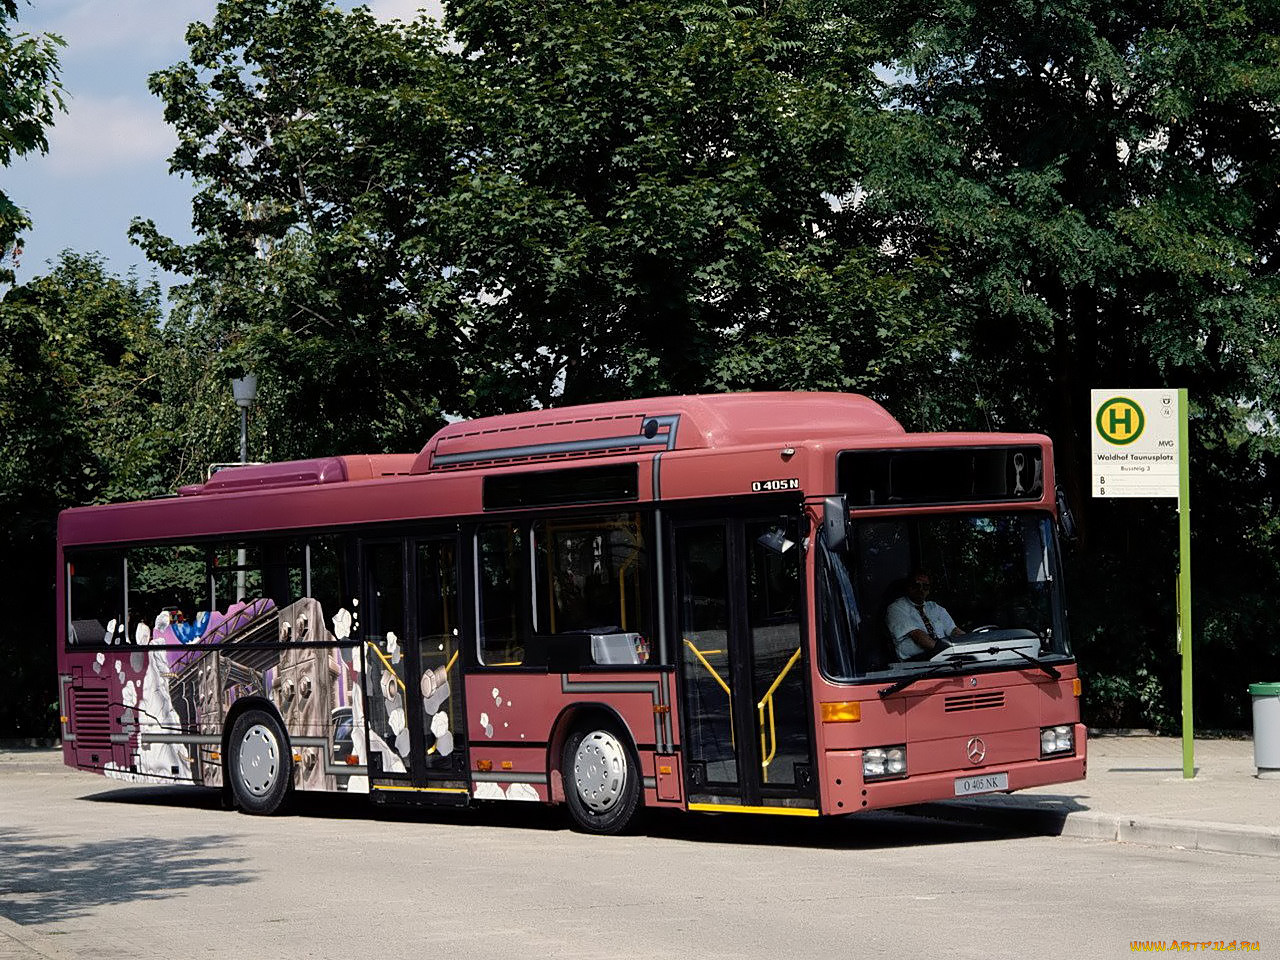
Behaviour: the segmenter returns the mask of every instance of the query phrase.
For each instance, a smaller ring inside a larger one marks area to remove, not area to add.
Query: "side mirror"
[[[1074,542],[1078,537],[1078,528],[1063,488],[1059,486],[1056,490],[1056,502],[1058,513],[1058,525],[1062,537],[1069,542]]]
[[[846,545],[848,529],[848,508],[844,496],[834,496],[825,498],[823,506],[823,531],[825,542],[829,550],[836,552],[842,551]]]

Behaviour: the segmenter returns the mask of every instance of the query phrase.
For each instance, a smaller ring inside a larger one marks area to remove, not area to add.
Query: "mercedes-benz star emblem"
[[[985,742],[979,737],[973,737],[967,743],[966,748],[966,752],[969,759],[973,764],[979,764],[985,759],[986,747]]]

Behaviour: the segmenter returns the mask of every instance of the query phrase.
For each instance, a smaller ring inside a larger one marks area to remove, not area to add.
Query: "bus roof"
[[[860,395],[821,392],[764,392],[652,398],[531,411],[447,424],[417,453],[325,457],[280,463],[235,465],[217,471],[204,483],[182,487],[179,497],[74,508],[59,515],[60,541],[83,544],[212,535],[221,532],[388,522],[410,517],[462,515],[483,510],[481,479],[493,471],[512,475],[562,466],[653,461],[653,470],[641,471],[639,499],[737,495],[753,490],[752,481],[775,481],[784,474],[804,489],[833,487],[836,477],[806,473],[820,463],[802,451],[881,450],[1047,443],[1047,438],[1028,434],[908,433],[880,404]],[[699,453],[734,458],[732,467],[710,467]],[[432,490],[427,500],[419,482],[428,481]]]
[[[860,395],[823,392],[757,392],[651,398],[530,411],[449,424],[437,432],[418,455],[410,472],[418,474],[445,469],[461,469],[598,455],[734,447],[844,437],[896,437],[906,433],[899,423],[877,403]]]
[[[830,439],[904,438],[904,428],[876,402],[859,395],[824,392],[757,392],[651,398],[536,410],[456,422],[439,429],[418,454],[338,456],[274,463],[223,466],[204,483],[184,486],[179,493],[186,496],[335,483],[467,469],[674,450],[715,449]]]

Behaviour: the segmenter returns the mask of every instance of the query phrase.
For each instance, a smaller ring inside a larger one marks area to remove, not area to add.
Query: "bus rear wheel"
[[[568,808],[575,824],[585,832],[610,835],[620,833],[631,824],[640,806],[641,794],[639,764],[628,737],[610,722],[579,725],[566,741],[561,766]]]
[[[285,800],[292,780],[292,758],[287,737],[278,721],[270,712],[250,708],[239,716],[232,728],[224,777],[229,781],[236,805],[249,814],[268,815],[276,812]]]

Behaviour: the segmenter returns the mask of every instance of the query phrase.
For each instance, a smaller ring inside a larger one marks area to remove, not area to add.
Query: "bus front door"
[[[675,531],[676,585],[680,677],[682,692],[682,738],[689,800],[692,806],[811,808],[815,807],[808,685],[802,639],[803,571],[798,518],[793,514],[676,525]]]
[[[457,537],[423,538],[367,542],[362,550],[366,598],[361,627],[365,672],[365,695],[370,781],[372,791],[403,794],[402,798],[428,802],[465,802],[467,770],[459,656]]]

